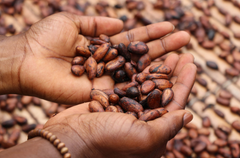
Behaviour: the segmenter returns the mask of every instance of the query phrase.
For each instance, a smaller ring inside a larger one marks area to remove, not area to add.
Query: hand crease
[[[164,54],[167,53],[166,48],[165,40],[164,39],[160,39],[160,43],[164,51]]]

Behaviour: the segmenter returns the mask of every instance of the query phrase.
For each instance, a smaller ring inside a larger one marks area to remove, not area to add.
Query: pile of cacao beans
[[[190,43],[182,49],[175,52],[180,53],[191,52],[195,57],[195,63],[197,67],[197,78],[188,100],[187,109],[193,113],[194,117],[192,123],[183,128],[167,145],[167,151],[164,157],[168,158],[189,157],[219,157],[217,158],[239,157],[240,134],[240,81],[239,77],[240,65],[240,57],[238,40],[240,36],[239,29],[234,29],[239,23],[239,14],[233,11],[240,9],[240,3],[236,0],[198,0],[194,1],[186,0],[182,1],[178,0],[128,0],[124,1],[110,0],[101,1],[101,0],[82,1],[72,0],[63,1],[59,0],[0,0],[0,34],[10,36],[28,30],[31,25],[41,19],[57,12],[65,11],[79,15],[98,15],[121,19],[124,23],[124,32],[134,28],[162,21],[168,21],[175,25],[175,32],[182,30],[189,32],[192,36]],[[98,95],[93,97],[95,102],[92,111],[113,111],[129,113],[133,115],[139,119],[150,110],[162,109],[165,106],[161,104],[158,108],[154,107],[149,107],[148,99],[151,93],[161,91],[157,87],[149,93],[143,94],[141,88],[145,81],[141,82],[137,81],[137,77],[146,73],[138,69],[138,63],[130,60],[120,53],[119,49],[119,45],[110,45],[107,37],[103,35],[100,38],[88,39],[92,41],[88,48],[76,48],[79,49],[88,49],[91,54],[78,56],[73,62],[72,72],[76,75],[80,75],[86,72],[90,78],[99,77],[104,74],[110,74],[116,83],[126,82],[131,84],[128,90],[121,87],[111,90],[102,90],[94,89],[90,95],[100,94],[104,96],[109,103],[105,108],[105,104],[97,101]],[[72,106],[49,102],[33,97],[10,94],[0,96],[0,103],[1,107],[0,114],[0,151],[27,140],[25,131],[36,127],[40,128],[47,120],[51,116]],[[132,112],[122,106],[121,99],[125,100],[125,98],[135,101],[143,107],[143,111],[137,112]],[[105,68],[108,62],[119,59],[119,57],[126,62],[118,69],[111,71],[106,71]],[[89,59],[102,58],[98,61],[96,61],[97,71],[93,73],[91,69],[85,69]],[[109,49],[103,57],[94,55],[97,49],[103,45]],[[156,85],[153,79],[146,79],[146,81],[152,81]],[[126,72],[130,67],[134,68],[130,71]],[[157,59],[163,61],[165,58]],[[153,73],[147,72],[149,75]],[[133,85],[136,81],[137,85]]]

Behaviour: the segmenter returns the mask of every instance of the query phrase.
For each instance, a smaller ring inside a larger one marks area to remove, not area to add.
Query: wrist
[[[0,94],[17,93],[21,93],[20,84],[20,77],[19,70],[21,67],[22,61],[23,61],[26,49],[26,40],[23,33],[18,35],[7,37],[1,36],[0,41],[0,50],[1,48],[0,57],[1,55],[0,60],[1,60],[0,65],[0,71],[1,75],[0,84]]]

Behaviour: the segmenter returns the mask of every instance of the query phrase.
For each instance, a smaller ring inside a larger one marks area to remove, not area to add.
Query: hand
[[[185,45],[189,42],[189,35],[185,32],[182,31],[175,33],[163,38],[162,37],[172,32],[174,28],[171,23],[167,22],[158,23],[134,29],[127,32],[119,33],[123,29],[123,24],[120,20],[102,17],[91,17],[79,16],[62,12],[48,17],[35,24],[23,35],[27,45],[24,48],[25,52],[17,69],[18,79],[17,93],[28,95],[32,95],[49,100],[62,103],[71,104],[76,104],[89,101],[90,92],[92,88],[106,89],[113,88],[114,82],[111,77],[106,75],[100,78],[96,78],[92,81],[88,80],[86,73],[82,77],[77,77],[71,74],[71,62],[76,52],[75,50],[77,45],[87,46],[90,42],[83,36],[98,36],[101,34],[105,34],[111,37],[111,42],[114,44],[118,44],[122,42],[127,45],[132,41],[142,41],[146,42],[149,48],[149,54],[152,60],[153,60],[165,54],[170,51],[178,49]]]
[[[164,64],[170,66],[173,71],[171,74],[171,81],[175,83],[172,88],[174,92],[174,97],[173,101],[165,107],[170,112],[155,120],[146,122],[138,120],[132,115],[120,113],[106,112],[90,113],[88,107],[88,103],[86,103],[72,107],[58,114],[52,118],[45,124],[44,128],[56,134],[69,148],[71,154],[75,157],[144,157],[142,158],[149,157],[158,158],[164,154],[167,141],[174,137],[181,128],[184,125],[191,121],[192,115],[188,112],[184,110],[179,110],[185,108],[185,105],[195,79],[196,71],[196,67],[193,63],[193,56],[189,54],[185,54],[180,57],[176,54],[172,54],[167,57]]]

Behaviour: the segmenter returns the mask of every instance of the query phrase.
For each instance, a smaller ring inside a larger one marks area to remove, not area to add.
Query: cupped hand
[[[92,88],[107,89],[114,87],[114,82],[110,76],[105,75],[100,78],[96,78],[92,81],[88,80],[86,73],[80,77],[74,76],[71,72],[71,62],[74,56],[76,56],[76,46],[80,45],[86,47],[89,43],[85,36],[97,37],[101,34],[105,34],[111,37],[110,39],[112,44],[124,43],[126,45],[133,41],[145,41],[150,49],[148,53],[152,60],[153,60],[169,52],[180,48],[189,42],[189,35],[185,32],[178,32],[165,37],[164,36],[172,32],[174,28],[171,23],[167,22],[158,23],[134,29],[123,33],[118,33],[123,29],[123,24],[120,20],[102,17],[93,17],[79,16],[62,12],[48,17],[33,25],[25,34],[27,45],[23,60],[19,70],[20,94],[32,95],[49,100],[61,103],[72,104],[78,104],[84,102],[89,101],[90,92]]]
[[[44,128],[56,134],[69,147],[70,153],[77,157],[85,156],[86,157],[145,157],[158,158],[164,154],[167,141],[174,137],[180,129],[192,119],[192,115],[188,112],[184,110],[186,102],[195,79],[196,69],[195,65],[193,63],[193,58],[190,54],[185,54],[180,57],[176,54],[172,54],[167,57],[164,63],[172,68],[171,81],[175,83],[172,88],[174,92],[174,99],[165,108],[170,112],[157,119],[146,122],[138,120],[132,115],[121,113],[107,112],[89,113],[88,103],[86,103],[72,107],[60,113],[53,117],[45,124]]]

